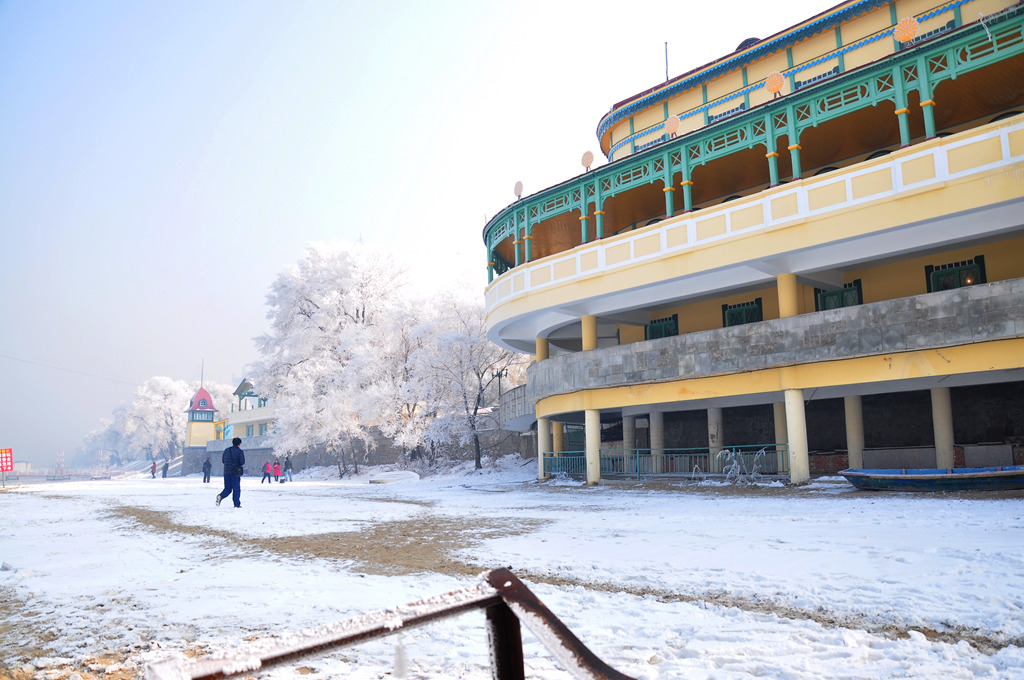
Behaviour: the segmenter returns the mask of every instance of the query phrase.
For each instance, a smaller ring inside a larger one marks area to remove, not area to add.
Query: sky
[[[265,295],[277,275],[300,260],[309,244],[363,241],[386,249],[408,265],[418,295],[454,287],[482,294],[487,281],[482,229],[488,219],[515,199],[513,185],[522,180],[526,196],[581,173],[584,151],[602,159],[594,131],[612,104],[664,81],[667,66],[672,77],[726,55],[746,38],[770,36],[832,6],[820,1],[707,3],[685,8],[652,1],[386,2],[226,0],[165,3],[130,0],[1,0],[0,5],[0,317],[0,448],[14,448],[14,458],[53,468],[59,451],[69,454],[147,379],[155,375],[236,385],[258,357],[252,340],[266,330]]]
[[[472,586],[484,571],[507,565],[597,656],[620,672],[642,679],[932,680],[942,678],[1017,680],[1024,676],[1024,550],[1021,493],[936,493],[858,492],[841,477],[820,478],[802,488],[775,482],[754,486],[709,481],[649,487],[618,482],[589,488],[565,479],[536,483],[536,461],[509,456],[475,471],[471,463],[421,480],[369,484],[382,470],[361,468],[362,475],[338,481],[336,469],[299,470],[291,484],[260,484],[255,476],[242,478],[242,508],[213,504],[220,480],[204,485],[198,475],[151,479],[147,471],[108,481],[23,484],[0,496],[0,515],[18,519],[0,525],[0,585],[10,606],[0,611],[0,668],[35,668],[24,676],[137,677],[153,662],[272,648],[282,637]],[[268,678],[490,678],[484,614],[473,611],[446,622],[403,631],[395,636],[269,670]],[[367,555],[401,552],[410,536],[442,546],[440,558],[414,570],[386,569]],[[524,625],[525,677],[558,680],[569,678]],[[442,557],[467,565],[460,572]],[[407,674],[398,672],[400,648]]]

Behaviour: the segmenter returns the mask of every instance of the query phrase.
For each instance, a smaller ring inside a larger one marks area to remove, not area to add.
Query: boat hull
[[[921,491],[976,491],[1024,489],[1024,466],[1005,466],[1001,467],[936,469],[847,469],[839,473],[858,489],[872,490]]]

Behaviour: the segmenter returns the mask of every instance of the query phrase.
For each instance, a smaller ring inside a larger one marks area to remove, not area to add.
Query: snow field
[[[197,477],[34,485],[0,495],[0,512],[13,519],[0,528],[0,583],[57,634],[53,657],[31,660],[36,669],[57,668],[106,651],[132,650],[128,662],[136,666],[198,647],[209,653],[237,650],[250,642],[405,603],[466,586],[474,579],[429,573],[383,577],[342,561],[274,555],[259,549],[261,539],[356,531],[378,522],[439,515],[466,523],[508,524],[510,531],[482,530],[457,557],[484,570],[508,565],[579,638],[614,668],[639,678],[1024,678],[1024,529],[1022,496],[882,495],[854,491],[841,480],[819,480],[808,488],[726,493],[714,485],[660,491],[628,484],[587,488],[568,482],[537,484],[534,464],[508,458],[477,473],[468,467],[420,480],[370,485],[371,469],[357,479],[331,480],[332,470],[304,473],[287,485],[261,485],[252,476],[243,480],[242,509],[213,505],[218,479],[204,486]],[[394,671],[399,646],[410,677],[490,678],[484,614],[474,613],[260,674],[272,678],[377,677]],[[224,532],[218,535],[151,531],[110,510],[119,506],[156,511],[174,522]],[[527,676],[551,680],[569,677],[524,627]],[[25,664],[16,641],[0,642],[0,667]],[[976,646],[955,639],[962,628],[969,639],[992,643]],[[940,633],[935,640],[916,629]]]

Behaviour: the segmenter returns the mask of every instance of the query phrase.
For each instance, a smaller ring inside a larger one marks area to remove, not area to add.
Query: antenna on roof
[[[203,386],[204,378],[205,361],[204,357],[201,361],[201,387]]]
[[[665,79],[667,83],[669,79],[668,56],[668,45],[667,41],[664,43],[665,47]]]

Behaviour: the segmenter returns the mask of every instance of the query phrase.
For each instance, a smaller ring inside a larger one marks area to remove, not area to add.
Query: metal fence
[[[736,445],[716,450],[710,450],[706,448],[672,449],[600,449],[600,476],[654,477],[659,476],[695,476],[710,475],[732,477],[762,475],[789,475],[788,447],[784,444],[758,444],[754,445]],[[544,472],[549,475],[564,474],[575,476],[587,475],[585,451],[544,452]]]

